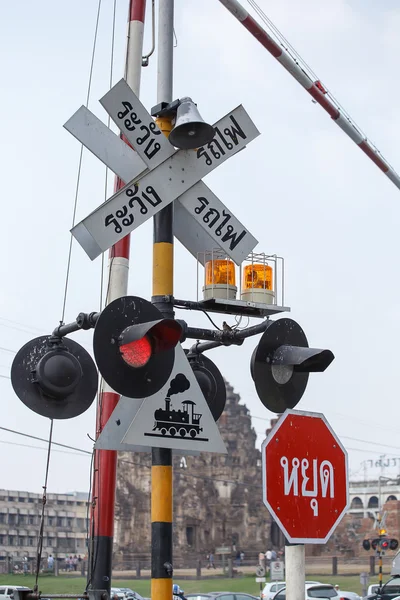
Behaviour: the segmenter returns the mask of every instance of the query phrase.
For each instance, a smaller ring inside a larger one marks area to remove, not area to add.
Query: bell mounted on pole
[[[152,395],[162,388],[170,376],[175,358],[174,348],[181,339],[182,328],[178,321],[163,318],[159,310],[148,301],[136,296],[126,296],[115,300],[104,309],[97,320],[93,340],[94,354],[98,368],[105,381],[119,394],[133,398],[144,398]]]
[[[251,374],[254,381],[258,395],[264,405],[271,411],[277,413],[282,413],[287,409],[293,409],[300,400],[306,388],[310,372],[324,372],[334,359],[334,355],[330,350],[309,348],[307,339],[300,325],[292,319],[284,318],[276,321],[272,321],[264,333],[258,345],[254,350],[251,361]]]
[[[85,349],[73,340],[54,336],[41,336],[30,341],[21,348],[14,358],[11,370],[11,380],[15,393],[26,406],[38,414],[53,419],[66,419],[78,416],[88,409],[96,396],[98,384],[97,370],[94,361]]]
[[[198,110],[196,104],[188,97],[181,99],[177,110],[174,127],[169,136],[169,141],[174,147],[182,149],[192,149],[200,147],[211,141],[215,133],[214,128],[203,120]]]
[[[187,150],[198,148],[210,142],[213,138],[215,134],[214,127],[205,122],[202,118],[195,104],[190,97],[185,97],[179,100],[175,100],[170,103],[163,102],[152,108],[151,115],[158,118],[168,117],[173,120],[174,126],[168,137],[171,144],[176,148]]]

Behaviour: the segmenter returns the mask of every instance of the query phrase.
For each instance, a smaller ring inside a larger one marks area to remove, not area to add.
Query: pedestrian
[[[28,558],[25,556],[23,560],[23,570],[24,576],[28,574]]]
[[[239,550],[236,554],[235,561],[237,566],[240,566],[241,562],[241,554]]]
[[[268,571],[270,568],[270,563],[272,558],[272,554],[271,550],[268,549],[265,554],[265,558],[266,568]]]
[[[181,589],[179,585],[175,584],[173,584],[173,599],[176,600],[186,600],[185,596],[184,595],[184,590]]]
[[[241,551],[240,554],[240,564],[242,564],[244,560],[245,555],[243,551]]]
[[[47,567],[49,571],[53,571],[54,565],[54,559],[51,554],[50,554],[47,559]]]
[[[275,550],[273,550],[275,549],[271,550],[271,561],[275,561],[277,558],[277,554]]]
[[[75,555],[72,560],[73,566],[74,571],[77,571],[78,559],[77,555]]]
[[[259,566],[265,568],[265,554],[262,552],[260,552],[259,555]]]
[[[216,569],[214,562],[214,556],[212,552],[210,552],[207,556],[208,561],[207,568],[207,569],[212,568]]]
[[[334,587],[334,588],[338,593],[340,589],[340,588],[338,584],[337,583]]]

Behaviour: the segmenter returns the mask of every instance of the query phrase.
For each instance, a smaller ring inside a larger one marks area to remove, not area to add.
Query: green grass
[[[224,578],[215,578],[194,580],[174,579],[174,583],[179,583],[186,593],[216,591],[246,592],[255,595],[259,595],[259,585],[253,576],[246,576],[232,579]],[[62,575],[58,577],[45,575],[39,577],[39,588],[43,594],[49,593],[82,593],[86,585],[86,579],[82,577],[73,577]],[[338,584],[344,590],[361,593],[361,587],[358,576],[348,576],[342,575],[334,576],[312,576],[308,575],[307,579],[319,581],[325,583]],[[146,597],[150,597],[150,580],[137,579],[115,579],[112,584],[116,587],[129,587]],[[34,587],[34,576],[12,575],[0,575],[0,585],[7,584]],[[370,584],[377,582],[377,577],[370,579]]]

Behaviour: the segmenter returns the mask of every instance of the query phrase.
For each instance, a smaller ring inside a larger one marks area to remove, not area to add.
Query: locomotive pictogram
[[[200,424],[202,414],[195,412],[196,403],[191,400],[185,400],[181,401],[182,408],[176,409],[172,406],[171,396],[187,391],[190,387],[190,383],[184,374],[178,373],[175,378],[171,381],[169,389],[165,398],[165,407],[155,409],[154,416],[155,421],[152,433],[145,433],[146,436],[151,436],[174,437],[178,435],[182,438],[194,439],[208,441],[208,438],[202,438],[198,437],[203,430]]]

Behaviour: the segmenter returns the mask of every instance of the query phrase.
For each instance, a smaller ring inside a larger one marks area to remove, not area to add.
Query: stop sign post
[[[289,542],[293,544],[326,543],[337,525],[349,507],[347,453],[323,414],[291,410],[286,410],[262,445],[263,499],[266,506]]]

